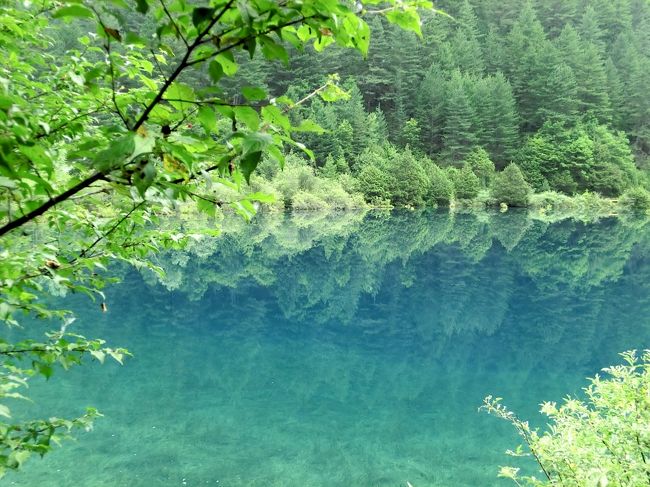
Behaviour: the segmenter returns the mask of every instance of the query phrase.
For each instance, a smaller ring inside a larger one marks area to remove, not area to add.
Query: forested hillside
[[[289,66],[252,61],[241,66],[244,82],[263,83],[275,96],[287,93],[297,98],[319,84],[328,73],[338,73],[351,95],[347,101],[328,105],[318,100],[303,110],[300,116],[313,118],[329,132],[303,139],[315,151],[318,166],[329,164],[325,172],[360,172],[364,151],[373,151],[387,140],[400,148],[408,145],[413,154],[425,154],[440,165],[461,167],[476,147],[485,149],[498,170],[515,161],[535,191],[554,190],[568,194],[590,190],[606,196],[619,196],[626,188],[645,183],[645,176],[637,172],[634,165],[646,171],[650,144],[650,99],[647,95],[650,76],[650,4],[643,0],[547,0],[532,2],[521,0],[436,1],[436,6],[454,18],[427,12],[422,21],[423,40],[386,22],[380,15],[369,19],[373,36],[367,61],[358,54],[331,46],[315,57],[312,48],[291,56]],[[371,159],[381,159],[381,154],[373,153]]]

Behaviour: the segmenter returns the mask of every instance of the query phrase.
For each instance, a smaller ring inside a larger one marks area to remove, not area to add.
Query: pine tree
[[[565,26],[565,25],[574,23],[577,17],[578,0],[544,0],[537,3],[539,16],[550,38],[556,38]]]
[[[493,74],[499,71],[503,71],[506,67],[505,54],[505,49],[503,37],[500,35],[495,26],[491,25],[489,29],[487,36],[485,37],[484,54],[486,72],[489,74]]]
[[[557,42],[560,53],[565,63],[571,67],[574,73],[577,87],[578,110],[581,115],[593,116],[603,123],[608,121],[611,117],[611,108],[607,91],[606,73],[604,63],[596,46],[581,39],[577,31],[571,26],[565,26]]]
[[[479,179],[482,188],[486,188],[489,184],[495,172],[495,165],[490,159],[489,154],[481,147],[477,147],[469,153],[464,162]]]
[[[604,40],[607,45],[611,45],[619,34],[630,28],[632,24],[631,5],[630,0],[590,0],[591,5],[596,12],[598,17],[599,24],[605,33]]]
[[[599,17],[594,8],[590,5],[588,5],[583,14],[579,26],[578,31],[582,39],[597,46],[604,51],[605,46],[603,41],[604,33],[600,25]]]
[[[423,146],[423,150],[427,153],[432,155],[441,151],[443,146],[443,130],[445,119],[447,99],[447,83],[443,73],[437,64],[432,64],[423,80],[419,86],[417,98],[417,119],[421,128],[421,138]]]
[[[569,124],[573,124],[577,121],[578,109],[578,90],[576,80],[572,68],[565,63],[562,63],[553,67],[544,91],[544,101],[539,110],[540,117],[545,121],[558,122],[564,122]]]
[[[624,87],[616,66],[610,57],[608,58],[605,64],[605,69],[607,81],[607,89],[609,98],[614,109],[612,113],[612,122],[615,127],[621,128],[624,121],[622,108],[625,104],[625,100]]]
[[[502,73],[498,72],[494,76],[488,77],[490,107],[482,121],[484,141],[483,145],[488,152],[498,168],[504,167],[506,163],[510,162],[514,156],[518,145],[519,136],[518,132],[519,120],[515,99],[510,84]]]
[[[477,18],[473,9],[468,0],[465,0],[462,5],[458,17],[458,27],[448,43],[449,55],[452,69],[456,68],[464,73],[476,75],[481,75],[485,68],[480,41],[481,36],[478,27]]]
[[[508,58],[507,74],[512,85],[521,118],[523,132],[531,132],[540,127],[543,121],[539,117],[539,109],[543,103],[541,91],[546,84],[548,76],[548,66],[555,64],[555,52],[553,45],[549,42],[530,2],[528,2],[523,8],[519,17],[507,37],[507,48]]]
[[[475,145],[477,140],[475,123],[476,117],[475,113],[471,105],[470,100],[466,86],[466,81],[458,70],[453,73],[447,85],[447,94],[446,113],[443,138],[444,140],[444,152],[448,160],[455,162],[462,161]]]
[[[531,189],[529,185],[526,181],[521,170],[515,163],[511,163],[501,172],[496,174],[491,190],[492,196],[500,203],[505,203],[509,206],[520,207],[524,207],[528,205]]]

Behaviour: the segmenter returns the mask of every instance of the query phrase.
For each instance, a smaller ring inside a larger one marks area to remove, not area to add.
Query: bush
[[[360,168],[357,176],[358,188],[364,195],[367,201],[390,200],[392,204],[399,206],[421,206],[424,202],[425,194],[429,186],[429,182],[421,161],[413,155],[408,148],[402,151],[397,150],[394,146],[387,144],[383,147],[365,151],[359,157],[355,166]]]
[[[429,181],[429,186],[425,197],[427,201],[437,204],[443,204],[448,205],[453,196],[453,185],[446,172],[438,166],[432,162],[426,166],[426,170]]]
[[[474,174],[469,166],[465,165],[460,171],[450,171],[449,173],[452,177],[452,181],[454,189],[454,194],[456,199],[472,199],[477,196],[480,188],[480,183],[478,177]]]
[[[288,157],[284,168],[281,172],[277,173],[273,181],[274,185],[282,194],[285,206],[292,206],[292,202],[296,194],[300,191],[311,192],[316,184],[316,178],[314,174],[313,169],[300,159]]]
[[[545,192],[531,194],[529,197],[529,207],[538,210],[543,210],[547,211],[552,210],[571,210],[574,206],[573,199],[566,195],[553,191],[543,191]]]
[[[635,187],[626,191],[621,197],[619,201],[621,206],[627,209],[640,210],[645,211],[650,210],[650,192],[641,187]]]
[[[509,206],[518,207],[524,207],[528,205],[531,189],[518,166],[512,162],[501,172],[495,175],[491,190],[492,196],[500,203],[504,203]]]
[[[511,479],[518,485],[545,486],[632,486],[648,485],[650,467],[646,461],[650,455],[650,400],[650,351],[646,351],[640,361],[635,352],[623,352],[624,364],[603,369],[610,376],[604,379],[596,376],[584,390],[586,400],[567,398],[561,406],[553,402],[544,403],[540,411],[549,419],[549,429],[541,434],[504,407],[499,400],[488,396],[481,408],[511,423],[517,430],[540,467],[545,478],[541,480],[527,476],[520,476],[518,467],[502,467],[499,476]]]
[[[293,210],[301,211],[308,210],[312,211],[315,210],[325,210],[330,209],[329,203],[316,195],[305,191],[298,191],[293,197],[291,206]]]
[[[479,147],[472,150],[467,156],[464,163],[470,167],[472,171],[479,179],[482,188],[486,188],[490,184],[495,172],[495,165],[490,159],[489,154],[483,148]]]
[[[365,197],[367,201],[372,201],[377,199],[388,200],[390,199],[390,193],[389,189],[390,185],[390,176],[375,165],[368,164],[363,167],[357,176],[357,188]]]

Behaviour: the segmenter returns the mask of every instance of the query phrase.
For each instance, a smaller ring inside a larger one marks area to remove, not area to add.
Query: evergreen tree
[[[447,99],[445,117],[444,133],[443,137],[444,141],[444,152],[448,160],[454,162],[462,161],[475,145],[477,140],[475,123],[476,115],[471,105],[464,78],[458,70],[456,70],[449,81],[447,87]]]
[[[566,25],[574,23],[577,17],[578,0],[544,0],[537,3],[538,9],[538,14],[544,26],[546,31],[550,38],[556,38]]]
[[[505,52],[504,39],[499,33],[495,26],[491,24],[487,35],[485,38],[484,50],[485,68],[487,73],[492,74],[506,70]]]
[[[596,11],[598,18],[598,22],[605,33],[604,40],[608,46],[616,39],[619,34],[630,28],[632,24],[631,5],[630,0],[590,0],[591,7]]]
[[[605,70],[607,81],[607,90],[610,101],[613,108],[612,115],[612,122],[615,127],[622,127],[624,114],[622,109],[625,105],[625,100],[624,87],[619,75],[618,70],[611,58],[608,58],[605,64]]]
[[[518,207],[524,207],[528,205],[531,188],[525,179],[521,170],[515,163],[511,163],[501,172],[496,174],[492,185],[491,192],[492,196],[500,203],[504,203],[509,206]]]
[[[444,204],[448,204],[453,197],[454,187],[446,172],[437,165],[431,161],[427,161],[429,162],[424,166],[429,182],[428,190],[425,196],[426,200],[434,203],[438,205]]]
[[[578,111],[578,104],[577,83],[572,68],[564,62],[553,67],[544,91],[544,102],[539,111],[540,116],[543,120],[564,122],[571,124],[576,122]]]
[[[508,35],[507,40],[508,63],[507,72],[517,101],[523,132],[533,131],[540,127],[543,121],[539,117],[539,109],[543,103],[541,90],[547,84],[548,72],[548,66],[555,64],[555,52],[553,46],[548,40],[543,28],[536,15],[531,3],[527,2],[523,9],[517,21]]]
[[[502,73],[499,72],[487,79],[489,108],[482,116],[481,122],[483,138],[481,144],[489,153],[492,159],[499,168],[504,167],[506,163],[512,160],[518,146],[518,132],[519,120],[515,101],[511,86]]]
[[[600,25],[599,18],[594,8],[590,5],[588,5],[583,13],[578,30],[580,35],[583,40],[597,46],[600,51],[604,52],[605,47],[603,39],[604,33]]]
[[[421,138],[424,151],[430,154],[439,153],[443,147],[443,130],[445,119],[447,100],[447,82],[438,64],[432,64],[427,74],[419,86],[417,100],[418,109],[417,112],[417,119],[421,128]]]
[[[453,178],[452,180],[454,188],[454,194],[456,199],[472,199],[477,197],[480,187],[479,178],[476,176],[468,165],[464,165],[461,169],[453,174]]]
[[[479,179],[482,188],[487,188],[495,172],[495,164],[490,160],[489,155],[482,147],[477,147],[469,153],[464,162]]]
[[[583,41],[576,30],[571,26],[566,26],[558,39],[558,47],[564,62],[572,68],[576,81],[579,113],[588,116],[593,116],[602,122],[607,122],[611,117],[611,109],[607,89],[607,80],[604,62],[600,56],[598,49],[594,44]]]
[[[458,16],[458,27],[446,46],[448,59],[447,61],[449,70],[458,69],[464,73],[475,75],[481,75],[485,69],[480,40],[481,35],[478,29],[477,20],[476,16],[472,7],[468,0],[464,0]]]

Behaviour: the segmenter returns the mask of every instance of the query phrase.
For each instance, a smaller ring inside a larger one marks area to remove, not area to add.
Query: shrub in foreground
[[[500,399],[488,396],[481,408],[511,423],[523,439],[530,454],[536,460],[541,472],[541,479],[533,476],[521,475],[518,467],[502,467],[499,476],[513,480],[518,486],[585,486],[604,487],[649,485],[650,479],[650,411],[650,351],[646,350],[640,359],[634,351],[622,353],[624,364],[603,369],[608,377],[604,378],[597,376],[591,379],[591,384],[583,390],[586,399],[568,398],[560,405],[553,402],[544,403],[540,409],[549,421],[549,429],[542,433],[529,427],[528,422],[523,421],[501,404]],[[508,452],[514,456],[526,455],[521,447],[514,452]]]
[[[528,205],[531,189],[518,166],[512,162],[501,172],[496,174],[492,186],[492,196],[500,203],[504,203],[509,206],[520,207],[524,207]]]
[[[456,170],[452,170],[448,172],[453,184],[454,190],[455,199],[473,199],[478,195],[480,187],[480,182],[477,176],[472,171],[468,165],[465,165],[460,171]]]
[[[650,192],[641,187],[635,187],[628,190],[621,196],[620,201],[621,206],[627,209],[640,210],[645,211],[650,210]]]

